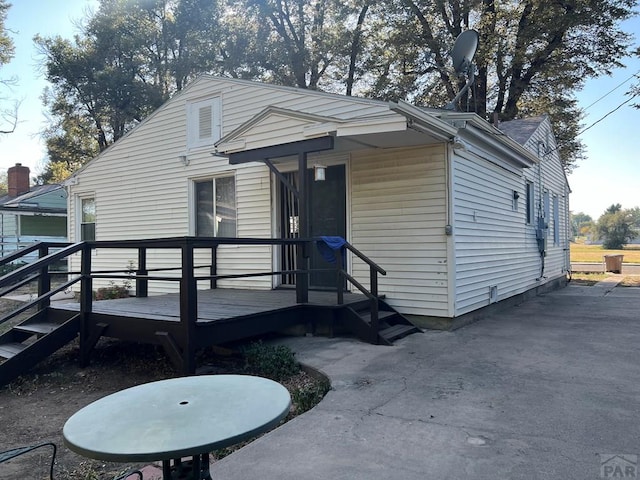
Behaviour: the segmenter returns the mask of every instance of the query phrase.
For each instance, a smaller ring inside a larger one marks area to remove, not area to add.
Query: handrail
[[[372,268],[382,275],[386,275],[387,273],[383,268],[378,265],[348,242],[346,242],[345,247],[360,258]]]
[[[358,281],[347,272],[343,267],[342,258],[341,254],[336,255],[337,304],[342,305],[344,302],[344,294],[343,279],[347,280],[365,295],[370,300],[370,326],[375,336],[372,340],[377,339],[380,324],[379,320],[378,274],[383,275],[388,274],[385,270],[372,260],[345,240],[344,247],[350,251],[363,261],[369,266],[370,274],[370,290],[368,290]],[[316,241],[322,239],[318,238]]]
[[[33,252],[40,250],[41,247],[65,247],[71,245],[71,243],[65,242],[37,242],[0,258],[0,266],[13,262]]]
[[[44,300],[47,300],[57,293],[65,290],[80,280],[80,277],[77,277],[59,286],[36,298],[31,300],[18,308],[14,310],[2,318],[0,318],[0,326],[4,323],[36,305]]]
[[[56,252],[45,256],[29,264],[23,266],[1,277],[0,278],[0,288],[12,283],[16,278],[20,278],[47,267],[52,263],[58,260],[60,260],[80,251],[84,246],[85,242],[74,244],[72,244]]]

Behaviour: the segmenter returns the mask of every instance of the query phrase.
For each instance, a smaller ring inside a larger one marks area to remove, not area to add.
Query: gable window
[[[533,224],[534,210],[534,187],[533,182],[526,181],[526,224]]]
[[[94,197],[86,197],[80,199],[80,241],[94,241],[96,238],[95,234],[96,224],[96,205]]]
[[[208,146],[212,146],[221,136],[221,101],[220,97],[215,97],[210,99],[188,103],[187,108],[187,148],[191,149]]]
[[[199,237],[237,237],[235,182],[235,176],[225,176],[194,182],[195,204],[195,235]]]

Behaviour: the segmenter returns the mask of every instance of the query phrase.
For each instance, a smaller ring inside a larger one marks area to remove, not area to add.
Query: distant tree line
[[[603,247],[607,249],[622,249],[624,245],[628,243],[640,235],[640,207],[636,207],[628,209],[623,209],[621,204],[613,204],[595,221],[590,216],[581,212],[577,213],[571,213],[571,222],[572,234],[574,238],[579,236],[588,237],[594,241],[602,240]]]
[[[559,141],[561,156],[568,172],[582,156],[584,148],[577,137],[581,116],[574,94],[588,78],[611,72],[629,53],[632,38],[620,29],[620,22],[632,16],[634,0],[476,0],[106,0],[99,0],[98,10],[82,22],[82,33],[72,39],[36,36],[49,86],[42,96],[52,122],[44,133],[49,160],[40,181],[60,181],[113,143],[201,72],[387,100],[402,99],[424,106],[444,106],[465,82],[454,74],[449,54],[456,36],[469,27],[478,30],[480,38],[475,86],[457,106],[491,120],[495,114],[503,121],[531,115],[549,114]]]

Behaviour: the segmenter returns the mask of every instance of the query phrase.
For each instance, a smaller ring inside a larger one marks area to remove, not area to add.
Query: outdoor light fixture
[[[177,157],[184,166],[188,166],[190,162],[186,155],[181,155]]]
[[[316,164],[315,166],[314,164],[314,180],[317,181],[324,181],[326,177],[326,166],[320,164]]]

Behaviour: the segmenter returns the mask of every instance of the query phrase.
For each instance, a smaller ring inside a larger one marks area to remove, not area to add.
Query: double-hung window
[[[195,205],[195,235],[199,237],[237,237],[236,199],[235,190],[235,176],[225,176],[204,180],[194,181]]]
[[[96,203],[94,197],[85,197],[80,199],[80,213],[79,217],[80,221],[80,241],[95,241],[96,217]]]
[[[534,189],[534,185],[531,181],[526,181],[526,224],[533,224],[534,214],[534,201],[535,203],[534,196],[535,198]]]
[[[553,195],[552,199],[553,215],[553,237],[554,245],[557,246],[560,244],[560,236],[559,213],[559,200],[557,195]]]

